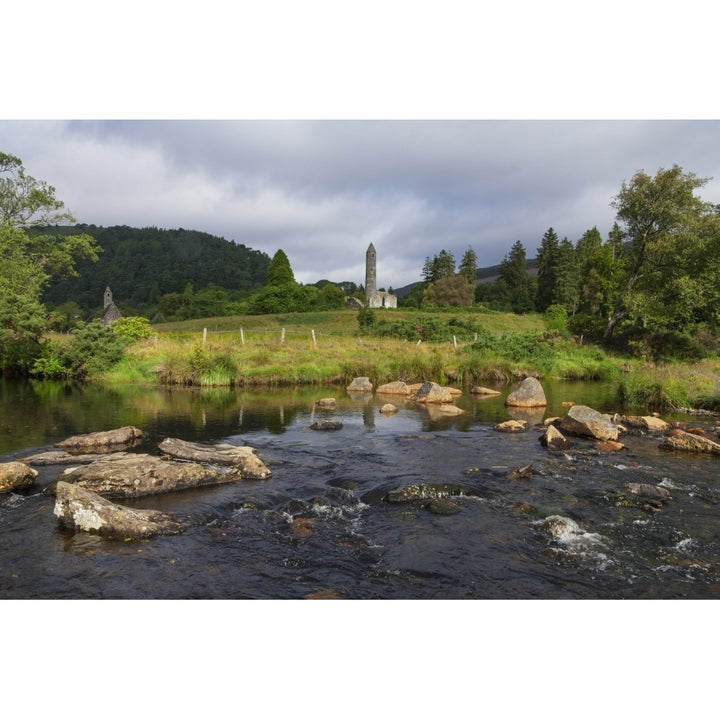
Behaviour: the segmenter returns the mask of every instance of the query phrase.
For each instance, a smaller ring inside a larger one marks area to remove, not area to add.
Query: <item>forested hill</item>
[[[72,227],[59,226],[41,229],[43,233],[58,235],[86,233],[95,237],[102,250],[96,263],[82,261],[77,264],[78,277],[55,281],[45,290],[44,301],[53,306],[73,300],[85,310],[101,307],[105,288],[109,285],[117,304],[141,309],[156,305],[162,295],[184,292],[190,282],[195,292],[214,286],[225,289],[230,297],[237,299],[245,297],[265,285],[270,258],[264,253],[204,232],[182,229],[134,228],[126,226],[101,227],[93,225],[80,224]]]

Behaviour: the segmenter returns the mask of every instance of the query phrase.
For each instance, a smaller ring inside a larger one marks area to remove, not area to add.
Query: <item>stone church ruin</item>
[[[121,318],[122,316],[119,310],[113,300],[112,293],[108,285],[105,290],[104,297],[104,307],[102,317],[103,326],[108,326],[113,322]]]

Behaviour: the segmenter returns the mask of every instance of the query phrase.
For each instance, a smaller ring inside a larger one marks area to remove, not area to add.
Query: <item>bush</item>
[[[114,332],[111,327],[105,327],[99,319],[80,326],[71,333],[71,339],[67,346],[63,349],[61,361],[70,376],[76,379],[80,379],[97,374],[109,369],[121,359],[126,348],[130,344],[130,340]]]
[[[146,339],[152,335],[152,329],[148,318],[137,316],[131,316],[129,317],[123,317],[114,322],[111,326],[114,333],[122,337],[132,340]]]

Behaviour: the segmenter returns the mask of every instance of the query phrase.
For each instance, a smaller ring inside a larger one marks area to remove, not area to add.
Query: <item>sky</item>
[[[703,177],[713,177],[700,194],[720,203],[720,122],[713,120],[433,120],[411,119],[389,120],[192,120],[18,119],[0,121],[0,150],[20,157],[29,175],[49,182],[80,224],[194,229],[220,236],[272,256],[279,248],[287,253],[297,281],[311,284],[320,280],[364,282],[365,251],[372,241],[378,253],[378,287],[399,288],[420,280],[425,259],[447,249],[459,263],[468,247],[477,253],[479,268],[500,263],[516,241],[522,242],[528,257],[534,257],[543,234],[549,227],[573,242],[595,225],[605,238],[616,217],[610,201],[638,169],[651,174],[676,164]]]

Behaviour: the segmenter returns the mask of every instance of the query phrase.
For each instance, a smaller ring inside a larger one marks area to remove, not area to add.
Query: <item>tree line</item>
[[[676,354],[718,350],[717,334],[720,324],[720,206],[703,200],[696,192],[709,181],[677,166],[659,170],[653,178],[642,170],[623,183],[610,205],[616,210],[616,221],[605,239],[595,226],[588,230],[574,243],[566,237],[561,239],[552,226],[542,235],[535,260],[529,263],[522,241],[515,242],[498,268],[498,278],[488,282],[468,283],[474,253],[466,251],[457,273],[453,256],[444,250],[424,265],[423,282],[409,293],[405,302],[418,307],[442,306],[471,307],[518,313],[541,312],[565,317],[571,333],[651,356],[656,345],[675,346]]]

